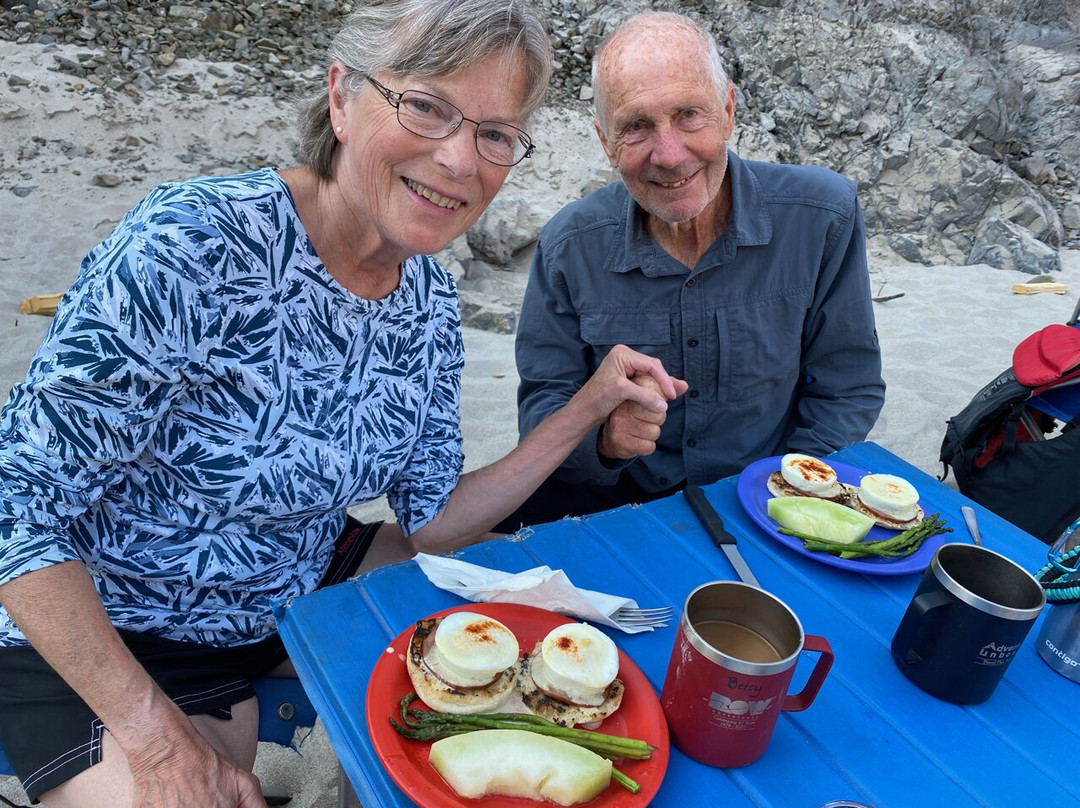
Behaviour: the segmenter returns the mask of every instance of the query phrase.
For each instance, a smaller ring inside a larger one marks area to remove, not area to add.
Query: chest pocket
[[[784,406],[800,382],[800,369],[802,357],[802,333],[811,294],[811,289],[796,289],[788,292],[742,301],[738,305],[725,307],[717,311],[720,350],[719,383],[720,398],[731,403],[745,403],[760,397],[779,396],[777,403]]]
[[[681,372],[681,356],[677,353],[672,335],[671,315],[667,309],[616,308],[593,312],[583,312],[580,319],[581,337],[584,342],[596,349],[597,365],[615,344],[624,344],[642,353],[659,358],[667,372],[677,375]]]

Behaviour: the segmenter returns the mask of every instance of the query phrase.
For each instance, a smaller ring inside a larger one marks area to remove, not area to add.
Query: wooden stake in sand
[[[1067,291],[1067,287],[1064,283],[1048,282],[1040,282],[1038,283],[1019,283],[1013,285],[1012,290],[1014,294],[1034,294],[1047,292],[1057,294],[1065,294]]]
[[[53,294],[37,295],[22,301],[20,305],[21,311],[25,314],[35,314],[47,316],[51,316],[55,315],[59,301],[62,297],[64,293]]]

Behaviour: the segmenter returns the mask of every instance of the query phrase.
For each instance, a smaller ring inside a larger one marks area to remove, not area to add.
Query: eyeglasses
[[[391,90],[369,76],[365,77],[396,111],[398,123],[407,130],[424,138],[437,140],[446,138],[456,132],[464,120],[475,125],[476,129],[474,140],[477,151],[483,159],[494,164],[507,167],[515,165],[533,154],[535,146],[528,134],[512,125],[497,121],[476,121],[465,117],[460,109],[442,98],[411,89],[400,93]]]

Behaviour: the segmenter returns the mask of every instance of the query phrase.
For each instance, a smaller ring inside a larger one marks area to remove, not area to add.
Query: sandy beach
[[[83,93],[72,77],[48,70],[53,58],[39,46],[0,44],[2,70],[29,80],[27,85],[0,84],[0,203],[8,214],[0,246],[0,395],[19,382],[50,321],[47,317],[22,314],[19,302],[34,295],[62,292],[74,278],[81,258],[155,184],[192,176],[291,163],[292,115],[281,103],[265,97],[216,101],[166,90],[136,100]],[[872,240],[870,256],[874,295],[893,298],[875,305],[888,389],[885,407],[869,438],[930,474],[939,474],[938,452],[947,418],[963,407],[977,390],[1009,365],[1014,347],[1034,330],[1067,320],[1080,294],[1080,252],[1063,252],[1058,282],[1067,285],[1067,294],[1013,295],[1013,284],[1031,280],[1029,275],[982,266],[925,266],[906,263]],[[466,329],[462,411],[467,468],[479,467],[505,454],[517,440],[513,336]],[[508,191],[541,198],[553,208],[575,197],[591,170],[605,167],[584,111],[544,110],[541,114],[547,141],[559,144],[559,158],[540,157],[511,180]],[[292,808],[328,808],[336,804],[336,759],[319,726],[302,745],[302,754],[268,744],[261,747],[256,771],[266,784],[293,795]],[[176,62],[208,87],[215,79],[201,64]],[[0,795],[26,802],[13,778],[0,778]],[[357,509],[361,517],[388,516],[384,502],[374,502]],[[507,273],[506,282],[524,287],[525,273]]]

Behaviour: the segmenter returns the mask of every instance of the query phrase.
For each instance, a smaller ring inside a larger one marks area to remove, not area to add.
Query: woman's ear
[[[349,69],[339,61],[335,60],[331,63],[328,73],[329,112],[331,124],[340,141],[345,131],[347,122],[346,103],[348,96],[344,85]]]

